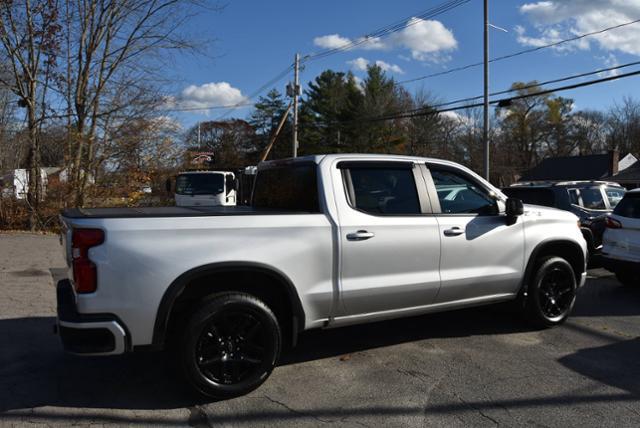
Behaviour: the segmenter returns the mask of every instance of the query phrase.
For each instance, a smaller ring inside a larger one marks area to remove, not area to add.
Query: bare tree
[[[58,5],[56,0],[16,0],[0,2],[0,47],[3,62],[7,64],[6,73],[0,73],[1,83],[10,88],[16,94],[20,106],[26,109],[26,120],[29,140],[28,155],[29,182],[27,200],[29,207],[29,228],[33,230],[37,227],[38,207],[41,193],[39,133],[40,125],[45,113],[44,106],[58,49],[58,36],[60,29],[58,18]]]
[[[609,148],[618,150],[624,153],[640,153],[640,103],[631,97],[625,97],[620,104],[616,103],[609,111]]]
[[[180,30],[193,14],[194,0],[64,0],[65,15],[68,19],[67,41],[63,44],[68,51],[63,57],[67,59],[66,70],[67,75],[62,83],[68,87],[62,91],[67,97],[68,109],[74,116],[75,128],[73,134],[75,138],[70,160],[73,176],[75,205],[83,205],[87,183],[87,174],[82,173],[95,167],[96,153],[95,145],[100,133],[99,124],[104,117],[119,111],[125,106],[117,103],[122,87],[133,87],[159,78],[155,72],[160,55],[172,50],[192,49],[195,45],[180,34]]]

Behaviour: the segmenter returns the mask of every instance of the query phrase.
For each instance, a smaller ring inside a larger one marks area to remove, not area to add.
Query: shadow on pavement
[[[64,354],[58,337],[52,333],[55,319],[51,317],[0,319],[0,422],[13,417],[1,412],[44,406],[96,409],[130,409],[141,410],[189,408],[195,421],[199,419],[196,406],[207,401],[193,396],[174,371],[166,353],[142,353],[111,357],[82,358]],[[281,364],[286,365],[427,339],[506,334],[530,331],[529,327],[511,313],[495,307],[488,307],[415,317],[330,330],[309,331],[301,334],[298,347],[283,356]],[[596,348],[582,350],[559,360],[567,368],[604,384],[620,388],[626,394],[579,397],[532,398],[503,403],[475,403],[479,406],[545,406],[563,399],[566,404],[613,400],[637,400],[640,393],[640,338]],[[639,292],[605,286],[601,292],[592,284],[584,290],[585,297],[577,303],[576,314],[584,316],[640,314]],[[411,414],[425,410],[414,408],[398,409],[392,408],[336,409],[313,409],[313,416],[324,415],[328,418],[347,417],[360,411],[370,414]],[[454,411],[457,405],[462,412],[469,404],[455,403],[442,408],[429,408],[428,411]],[[259,416],[257,412],[238,416],[240,421],[250,421]],[[273,412],[273,417],[284,418],[300,417],[287,412]],[[116,415],[106,416],[104,421],[127,422]],[[162,422],[151,420],[152,424],[172,424],[172,419],[162,417]],[[259,417],[269,417],[266,412]]]
[[[631,393],[636,399],[640,398],[640,337],[629,340],[618,342],[599,347],[583,349],[564,357],[559,360],[561,364],[574,371],[599,382]]]
[[[510,312],[507,307],[491,306],[413,317],[326,330],[314,330],[302,333],[296,348],[280,360],[283,365],[336,356],[371,349],[435,338],[446,338],[518,333],[533,330],[515,314]]]
[[[58,337],[53,332],[55,318],[51,317],[0,319],[0,412],[41,406],[132,409],[173,409],[193,406],[207,402],[191,393],[173,367],[167,353],[136,353],[110,357],[78,357],[64,353]],[[302,334],[299,346],[282,356],[282,365],[307,361],[380,347],[437,337],[455,337],[485,334],[510,333],[523,330],[525,326],[511,315],[484,308],[382,322],[333,330],[313,331]]]
[[[596,281],[588,282],[579,292],[576,305],[571,316],[607,317],[605,316],[631,316],[640,315],[640,286],[636,287],[623,286],[614,278],[609,278]]]
[[[14,409],[46,406],[137,409],[177,408],[190,406],[199,403],[178,380],[177,375],[171,371],[165,353],[140,353],[109,357],[78,357],[64,353],[58,337],[53,333],[54,317],[36,317],[0,320],[0,412]]]

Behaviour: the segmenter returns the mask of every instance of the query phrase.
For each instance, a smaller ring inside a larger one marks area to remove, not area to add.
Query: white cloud
[[[353,69],[361,71],[366,71],[369,64],[369,61],[362,57],[360,57],[353,60],[347,61],[347,64],[351,66]]]
[[[442,23],[436,20],[425,20],[413,17],[409,20],[405,29],[391,36],[392,42],[405,48],[410,50],[413,58],[422,61],[434,61],[438,58],[436,54],[453,50],[457,48],[457,42],[451,30],[447,29]]]
[[[518,33],[518,41],[522,44],[528,46],[537,46],[556,39],[565,39],[577,35],[595,32],[610,27],[632,21],[640,17],[640,0],[548,0],[524,4],[520,8],[520,12],[530,20],[538,34],[534,36],[525,36],[523,28]],[[630,54],[640,55],[640,24],[633,24],[617,29],[608,31],[585,38],[572,46],[562,45],[558,46],[556,50],[581,49],[589,49],[594,44],[604,51],[617,51]]]
[[[343,37],[338,34],[330,34],[332,35],[327,35],[314,38],[313,42],[315,46],[327,49],[331,49],[340,48],[352,42],[349,38]]]
[[[462,126],[470,127],[474,127],[477,125],[474,121],[473,117],[459,114],[455,111],[446,111],[437,114],[440,116],[452,121]]]
[[[175,102],[182,108],[196,109],[201,108],[207,111],[207,107],[216,106],[226,106],[240,104],[247,102],[248,98],[243,95],[239,89],[232,87],[228,82],[213,82],[200,85],[191,85],[185,88]]]
[[[611,68],[619,66],[620,64],[616,56],[611,52],[609,55],[603,58],[598,58],[603,61],[606,68]],[[602,77],[606,77],[615,76],[619,75],[619,70],[615,69],[607,72],[597,74]]]
[[[405,74],[401,67],[395,64],[391,64],[381,60],[378,60],[374,63],[384,71],[399,74]],[[370,65],[370,61],[362,57],[359,57],[353,60],[347,61],[347,63],[352,68],[359,71],[366,71],[369,65]]]
[[[334,49],[343,48],[346,50],[356,49],[373,50],[383,50],[389,48],[380,37],[361,37],[354,40],[341,36],[338,34],[332,34],[314,38],[313,42],[315,46],[327,49]],[[347,46],[353,43],[353,46]]]
[[[349,49],[376,50],[405,49],[411,52],[411,58],[421,61],[440,62],[447,59],[446,53],[457,48],[457,42],[452,31],[446,28],[441,22],[434,20],[425,20],[414,17],[407,21],[406,28],[397,33],[393,34],[386,40],[376,37],[360,38],[353,40],[338,34],[333,34],[317,37],[313,41],[316,46],[327,49],[344,48],[350,43],[356,44]]]
[[[379,60],[375,62],[376,65],[386,72],[390,72],[398,74],[404,74],[404,71],[398,65],[394,64],[390,64],[384,61],[380,60]]]

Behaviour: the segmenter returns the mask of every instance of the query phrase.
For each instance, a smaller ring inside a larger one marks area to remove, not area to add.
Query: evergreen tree
[[[259,159],[260,154],[265,150],[271,138],[275,132],[287,108],[287,104],[279,91],[273,89],[265,96],[261,96],[255,105],[254,110],[250,115],[249,122],[255,130],[256,134],[254,146],[256,154],[256,160]],[[269,155],[269,159],[285,158],[291,156],[291,118],[289,117],[279,134],[275,143]]]

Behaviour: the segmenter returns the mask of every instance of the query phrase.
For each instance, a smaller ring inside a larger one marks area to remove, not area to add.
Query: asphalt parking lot
[[[286,357],[265,385],[247,396],[228,401],[208,403],[193,397],[173,374],[167,356],[153,353],[97,358],[82,358],[65,355],[53,331],[55,300],[52,276],[60,276],[63,264],[57,237],[25,234],[0,234],[0,426],[59,425],[197,426],[278,425],[305,426],[337,425],[344,426],[640,426],[640,289],[625,289],[603,270],[593,270],[585,287],[581,290],[571,321],[554,330],[534,331],[502,308],[483,308],[303,334],[298,347]]]

